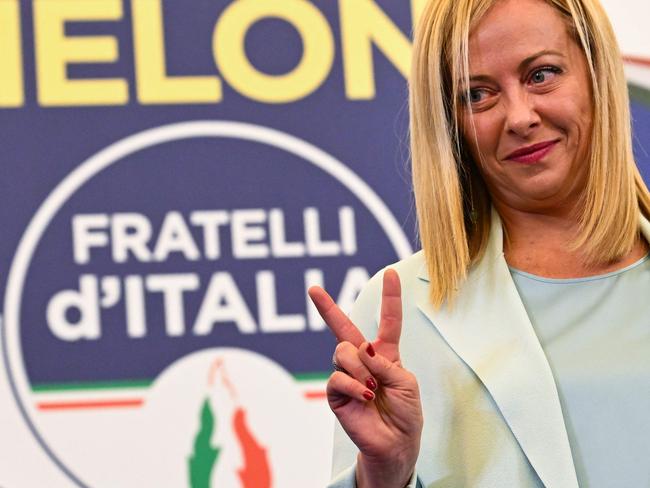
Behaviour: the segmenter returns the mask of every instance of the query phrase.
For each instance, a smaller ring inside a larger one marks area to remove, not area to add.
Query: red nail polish
[[[374,357],[375,356],[375,352],[373,347],[372,344],[368,344],[367,351],[367,352],[370,357]]]
[[[363,393],[363,397],[367,400],[370,401],[374,399],[375,396],[374,393],[368,390],[367,390]]]
[[[366,380],[366,385],[370,390],[375,391],[377,388],[377,384],[374,378],[370,377]]]

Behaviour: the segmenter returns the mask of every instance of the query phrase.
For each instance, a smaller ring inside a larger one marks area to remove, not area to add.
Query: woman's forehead
[[[570,55],[572,41],[566,19],[553,7],[543,0],[502,0],[494,4],[470,32],[469,43],[470,71],[481,71],[494,66],[495,62],[503,63],[520,62],[530,57],[544,52]]]

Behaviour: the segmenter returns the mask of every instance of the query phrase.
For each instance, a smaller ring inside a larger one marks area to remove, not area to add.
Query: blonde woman
[[[432,0],[425,9],[416,33],[410,100],[413,175],[422,251],[375,276],[361,294],[349,320],[320,287],[309,293],[339,342],[334,355],[335,369],[327,388],[329,403],[341,426],[335,440],[333,487],[572,487],[650,486],[650,427],[650,261],[648,257],[650,195],[637,170],[632,155],[627,92],[620,56],[611,27],[598,0]]]

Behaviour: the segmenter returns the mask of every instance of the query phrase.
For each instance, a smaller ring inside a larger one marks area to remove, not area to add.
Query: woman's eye
[[[476,89],[470,89],[469,92],[469,99],[470,103],[479,103],[482,101],[485,94],[484,90]]]
[[[538,69],[531,75],[530,80],[533,84],[541,84],[547,81],[552,78],[559,73],[559,69],[550,67],[545,67],[547,68]]]

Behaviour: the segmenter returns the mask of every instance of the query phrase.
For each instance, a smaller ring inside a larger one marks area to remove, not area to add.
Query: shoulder
[[[382,280],[384,272],[388,269],[394,269],[399,275],[403,294],[405,289],[409,289],[418,283],[428,281],[424,256],[423,251],[419,251],[404,259],[384,267],[371,278],[361,292],[360,297],[380,295],[382,288]]]
[[[394,269],[399,274],[402,287],[412,287],[415,283],[428,282],[428,275],[426,269],[426,264],[424,256],[424,252],[420,250],[407,258],[386,267],[385,269]]]
[[[381,298],[383,275],[387,269],[394,269],[399,274],[402,291],[403,304],[406,308],[413,304],[415,298],[427,293],[428,287],[428,280],[426,276],[426,269],[423,251],[419,251],[409,257],[387,266],[378,271],[368,282],[361,291],[350,315],[353,321],[365,325],[361,327],[367,331],[378,323]]]

